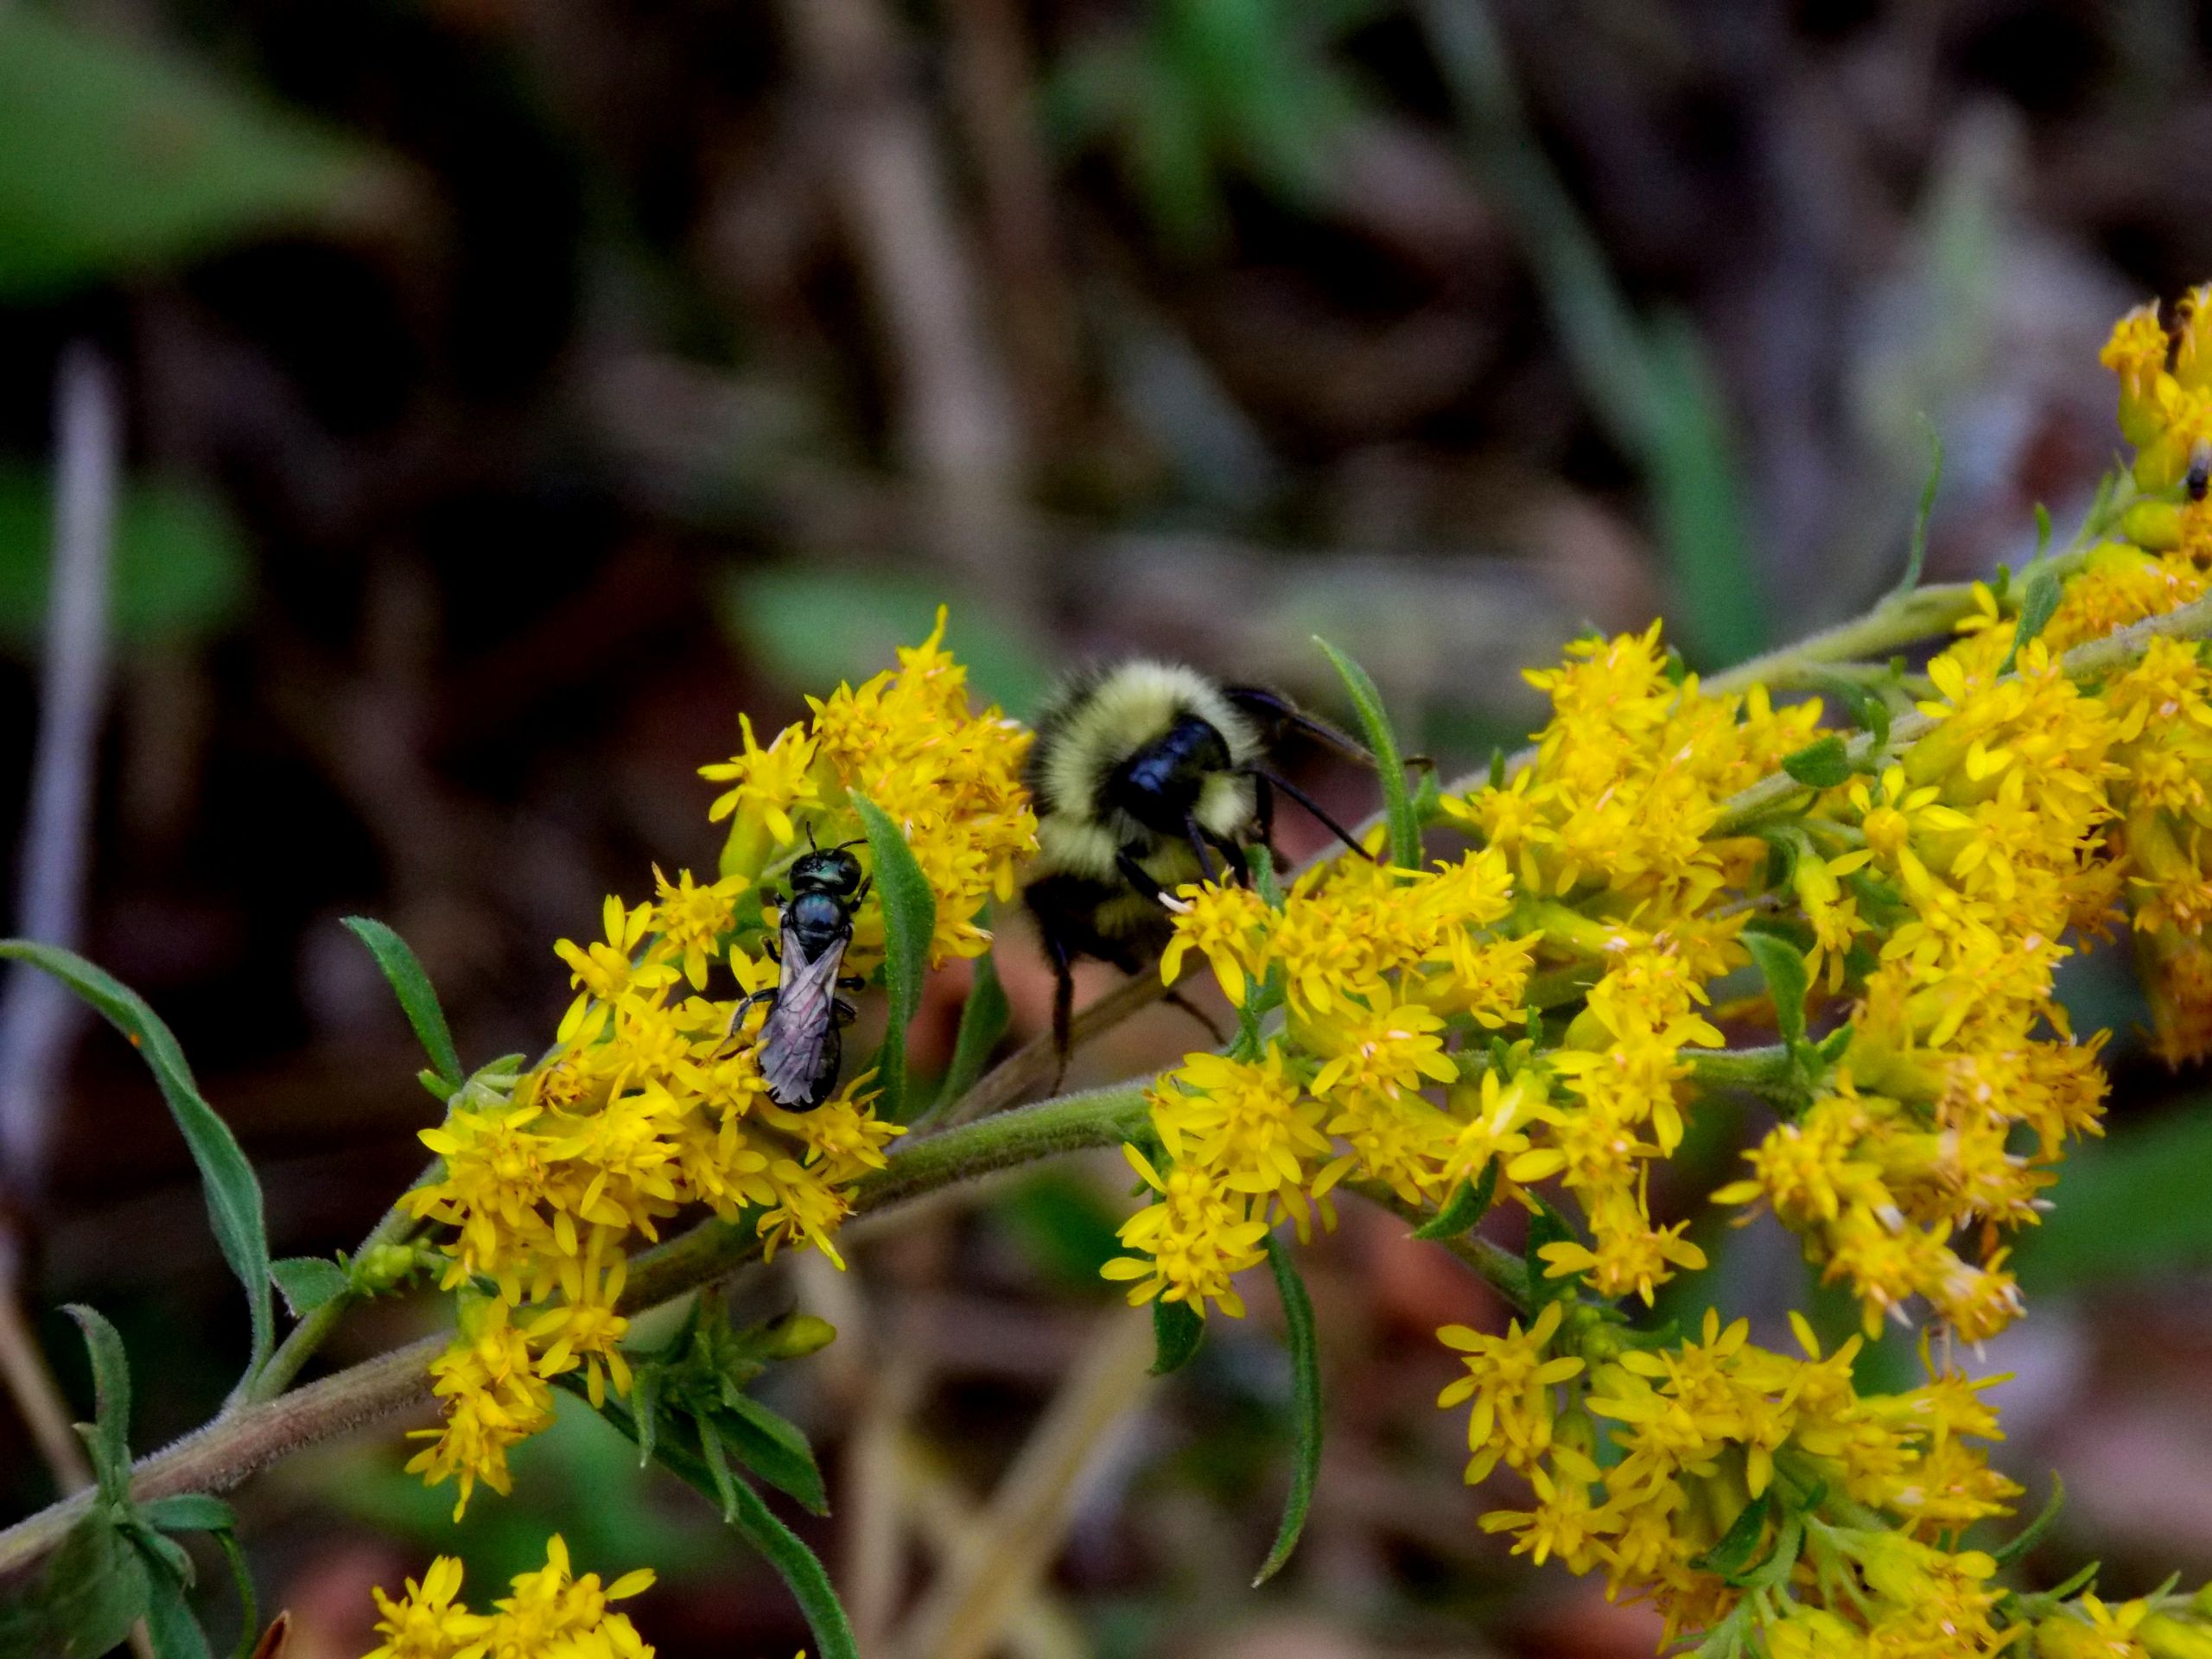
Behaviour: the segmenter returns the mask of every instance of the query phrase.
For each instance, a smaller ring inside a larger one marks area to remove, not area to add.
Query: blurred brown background
[[[404,1025],[340,915],[382,916],[423,955],[469,1061],[542,1046],[567,994],[550,941],[594,928],[600,896],[715,857],[696,766],[730,751],[740,708],[769,728],[922,634],[940,598],[978,689],[1019,715],[1072,661],[1144,646],[1337,707],[1310,634],[1319,629],[1370,667],[1414,741],[1457,771],[1529,730],[1538,705],[1518,676],[1585,627],[1640,626],[1662,611],[1693,664],[1716,666],[1860,608],[1897,578],[1934,423],[1948,448],[1929,575],[1954,580],[2026,556],[2039,501],[2069,530],[2118,442],[2096,348],[2125,306],[2212,275],[2212,22],[2183,3],[1636,3],[1631,0],[18,0],[0,15],[0,841],[25,822],[47,628],[57,368],[73,341],[112,366],[125,435],[104,711],[97,728],[81,947],[162,1010],[263,1173],[278,1255],[350,1246],[416,1168],[430,1113]],[[1094,1274],[1128,1199],[1111,1160],[1042,1172],[857,1245],[852,1276],[803,1263],[754,1293],[831,1317],[846,1339],[773,1385],[831,1467],[837,1521],[808,1523],[875,1653],[1266,1656],[1649,1652],[1651,1627],[1478,1534],[1433,1326],[1499,1316],[1474,1281],[1365,1211],[1309,1255],[1332,1410],[1319,1507],[1293,1569],[1250,1593],[1285,1477],[1287,1376],[1266,1300],[1172,1383],[1128,1388],[1129,1333]],[[2113,1138],[2082,1158],[2024,1264],[2034,1313],[1999,1351],[2014,1465],[2039,1497],[2054,1462],[2074,1498],[2047,1562],[2101,1557],[2114,1592],[2212,1569],[2212,1418],[2203,1397],[2212,1149],[2196,1078],[2145,1067],[2123,957],[2068,976],[2080,1020],[2118,1027]],[[664,1570],[638,1618],[664,1655],[790,1653],[804,1630],[780,1588],[689,1496],[635,1474],[614,1437],[582,1415],[522,1454],[514,1498],[482,1497],[461,1531],[405,1476],[396,1425],[264,1478],[242,1495],[246,1541],[268,1602],[299,1615],[298,1659],[366,1649],[367,1586],[460,1548],[481,1600],[562,1527],[585,1568]],[[81,1406],[82,1368],[60,1302],[91,1300],[121,1324],[137,1363],[143,1448],[202,1421],[236,1371],[246,1337],[182,1150],[134,1057],[102,1027],[16,1064],[7,1200],[37,1329]],[[1050,1561],[980,1630],[944,1628],[939,1558],[1009,1518]],[[1803,1287],[1777,1236],[1713,1231],[1718,1268],[1682,1300],[1773,1319]],[[12,1517],[53,1491],[18,1423],[0,1413],[0,1502]],[[1192,1033],[1162,1014],[1085,1063],[1106,1077],[1172,1058]],[[355,1357],[429,1326],[435,1310],[397,1305],[355,1317],[329,1354]],[[1717,1179],[1750,1126],[1714,1111],[1686,1176]],[[922,1065],[943,1065],[961,988],[948,975],[917,1034]],[[998,958],[1030,1027],[1043,988],[1017,923]],[[1372,785],[1317,766],[1310,784],[1352,816]],[[1009,1467],[1042,1480],[1047,1513],[1021,1512]]]

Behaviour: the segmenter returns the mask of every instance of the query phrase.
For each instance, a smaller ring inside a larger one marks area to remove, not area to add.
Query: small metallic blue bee
[[[791,1111],[807,1111],[819,1106],[835,1089],[842,1063],[842,1028],[856,1013],[836,992],[860,988],[864,981],[838,975],[844,952],[853,938],[853,910],[865,899],[873,883],[848,849],[862,843],[855,841],[798,855],[789,870],[790,897],[782,908],[779,949],[770,951],[782,968],[779,984],[742,998],[730,1020],[733,1033],[753,1004],[765,1001],[772,1005],[756,1044],[758,1066],[772,1103]]]

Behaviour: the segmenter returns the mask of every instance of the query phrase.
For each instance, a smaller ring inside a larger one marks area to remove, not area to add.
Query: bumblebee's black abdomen
[[[1232,763],[1228,744],[1216,727],[1194,715],[1184,715],[1160,738],[1139,748],[1101,780],[1096,804],[1102,816],[1119,810],[1157,833],[1180,836],[1211,774],[1228,770]]]

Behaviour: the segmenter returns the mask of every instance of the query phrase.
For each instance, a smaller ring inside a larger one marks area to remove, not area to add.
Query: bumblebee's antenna
[[[1281,791],[1300,805],[1313,817],[1333,834],[1348,849],[1375,863],[1377,857],[1305,791],[1276,773],[1255,765],[1247,765],[1236,770]]]

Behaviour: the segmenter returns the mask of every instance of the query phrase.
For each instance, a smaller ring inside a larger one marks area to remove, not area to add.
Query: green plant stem
[[[167,1449],[137,1461],[132,1491],[141,1502],[181,1492],[227,1491],[259,1469],[300,1449],[430,1401],[429,1363],[448,1344],[442,1333],[409,1344],[269,1400],[241,1405]],[[855,1214],[888,1209],[965,1180],[1050,1156],[1117,1144],[1141,1126],[1146,1110],[1143,1086],[1133,1084],[1051,1100],[914,1141],[854,1192]],[[637,1259],[622,1303],[632,1312],[696,1289],[760,1255],[759,1237],[728,1223],[712,1220]],[[0,1533],[0,1577],[25,1567],[57,1545],[91,1503],[88,1493],[60,1501]]]
[[[246,1406],[268,1401],[281,1395],[352,1306],[364,1298],[360,1292],[350,1289],[306,1314],[280,1343],[263,1369],[239,1386],[224,1408],[225,1416]],[[372,1249],[404,1241],[416,1224],[404,1201],[394,1204],[365,1238],[353,1258],[357,1262]],[[439,1178],[442,1161],[435,1160],[409,1187],[410,1192]]]

